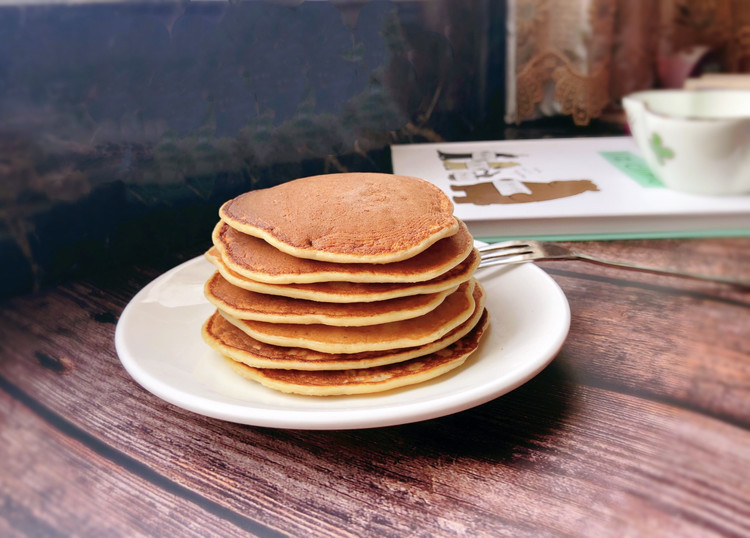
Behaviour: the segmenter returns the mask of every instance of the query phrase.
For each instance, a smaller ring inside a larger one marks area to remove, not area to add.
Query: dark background
[[[556,134],[555,119],[522,127],[503,124],[505,53],[505,2],[485,0],[447,0],[394,2],[375,0],[368,2],[183,2],[23,5],[0,6],[0,297],[30,291],[75,276],[134,261],[207,248],[220,203],[239,193],[314,174],[343,171],[390,171],[389,144],[532,136]],[[576,132],[568,119],[560,119],[560,133]]]

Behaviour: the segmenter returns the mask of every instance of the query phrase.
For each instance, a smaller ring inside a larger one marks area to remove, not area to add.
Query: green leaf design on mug
[[[649,142],[650,146],[656,157],[660,165],[664,165],[665,160],[674,158],[675,155],[673,150],[669,148],[664,146],[661,136],[657,133],[653,133],[651,138]]]

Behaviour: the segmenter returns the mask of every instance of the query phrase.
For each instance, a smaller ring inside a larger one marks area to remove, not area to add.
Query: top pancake
[[[473,239],[465,224],[459,221],[459,229],[456,234],[439,240],[424,251],[409,259],[388,264],[336,263],[300,258],[284,253],[263,240],[240,232],[220,221],[215,228],[212,237],[214,244],[218,249],[225,264],[232,270],[246,278],[261,282],[280,284],[338,281],[355,282],[417,282],[429,280],[443,274],[467,258],[473,248]]]
[[[411,258],[442,238],[451,236],[458,231],[458,224],[453,215],[453,203],[440,189],[426,181],[413,177],[371,173],[345,173],[314,176],[295,180],[267,189],[251,191],[226,202],[219,211],[221,219],[236,230],[263,239],[281,251],[297,257],[339,263],[390,263]]]

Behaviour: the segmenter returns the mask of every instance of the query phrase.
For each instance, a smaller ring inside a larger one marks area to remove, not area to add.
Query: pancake
[[[470,254],[473,244],[473,239],[465,224],[459,221],[459,229],[456,234],[438,241],[424,251],[409,259],[387,264],[340,264],[296,257],[281,251],[262,239],[240,232],[221,221],[215,227],[212,237],[214,245],[219,251],[222,259],[229,268],[245,278],[261,282],[280,284],[335,281],[358,282],[418,282],[432,279],[444,273],[464,260]]]
[[[284,392],[313,396],[325,396],[363,394],[379,392],[424,382],[442,375],[461,366],[472,353],[478,348],[481,337],[488,327],[488,316],[485,310],[480,321],[467,335],[450,345],[436,352],[410,360],[387,365],[360,369],[317,371],[287,370],[281,369],[262,369],[250,367],[245,364],[226,358],[234,370],[244,377],[260,383],[272,389]]]
[[[360,326],[380,324],[418,317],[436,308],[455,288],[431,294],[426,294],[362,303],[326,303],[259,293],[240,288],[230,283],[218,271],[205,283],[204,292],[205,297],[220,310],[239,320],[252,320],[273,323],[308,324],[321,324],[339,326]]]
[[[393,350],[363,352],[350,354],[329,354],[303,348],[283,347],[263,343],[251,337],[230,323],[217,310],[204,324],[202,330],[203,339],[217,352],[238,362],[257,368],[275,368],[305,370],[337,370],[361,368],[367,368],[400,362],[435,352],[446,347],[466,335],[478,322],[484,311],[485,295],[480,285],[476,285],[473,293],[475,308],[471,317],[438,340],[425,345]]]
[[[480,255],[474,247],[468,257],[455,267],[440,276],[424,282],[410,283],[367,283],[327,282],[303,284],[271,284],[259,282],[245,278],[228,268],[221,258],[218,250],[213,247],[205,253],[205,257],[216,266],[223,277],[235,286],[260,293],[324,302],[348,303],[378,301],[421,294],[441,292],[455,287],[471,278],[480,261]]]
[[[477,281],[473,279],[462,284],[435,309],[420,317],[383,324],[360,327],[338,327],[319,324],[299,325],[284,323],[268,323],[249,320],[237,320],[222,312],[223,316],[230,322],[252,337],[265,343],[288,347],[301,347],[327,353],[352,353],[418,346],[437,340],[464,322],[471,316],[475,307],[473,291]]]
[[[453,215],[453,203],[439,188],[429,182],[413,177],[371,173],[343,173],[314,176],[295,180],[270,188],[250,191],[224,203],[219,212],[220,218],[237,231],[263,239],[281,251],[296,257],[339,263],[390,263],[411,258],[439,240],[458,232],[458,224]]]

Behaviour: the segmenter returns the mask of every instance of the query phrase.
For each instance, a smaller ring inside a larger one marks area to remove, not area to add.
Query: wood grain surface
[[[165,403],[136,384],[120,365],[113,343],[116,321],[132,295],[180,259],[128,267],[0,303],[0,535],[6,536],[625,536],[750,536],[750,290],[570,261],[540,263],[566,293],[573,313],[570,335],[558,356],[541,374],[509,394],[468,411],[424,422],[376,429],[340,431],[281,430],[240,425],[204,417]],[[726,239],[596,242],[575,244],[591,253],[650,264],[750,277],[750,239]]]

